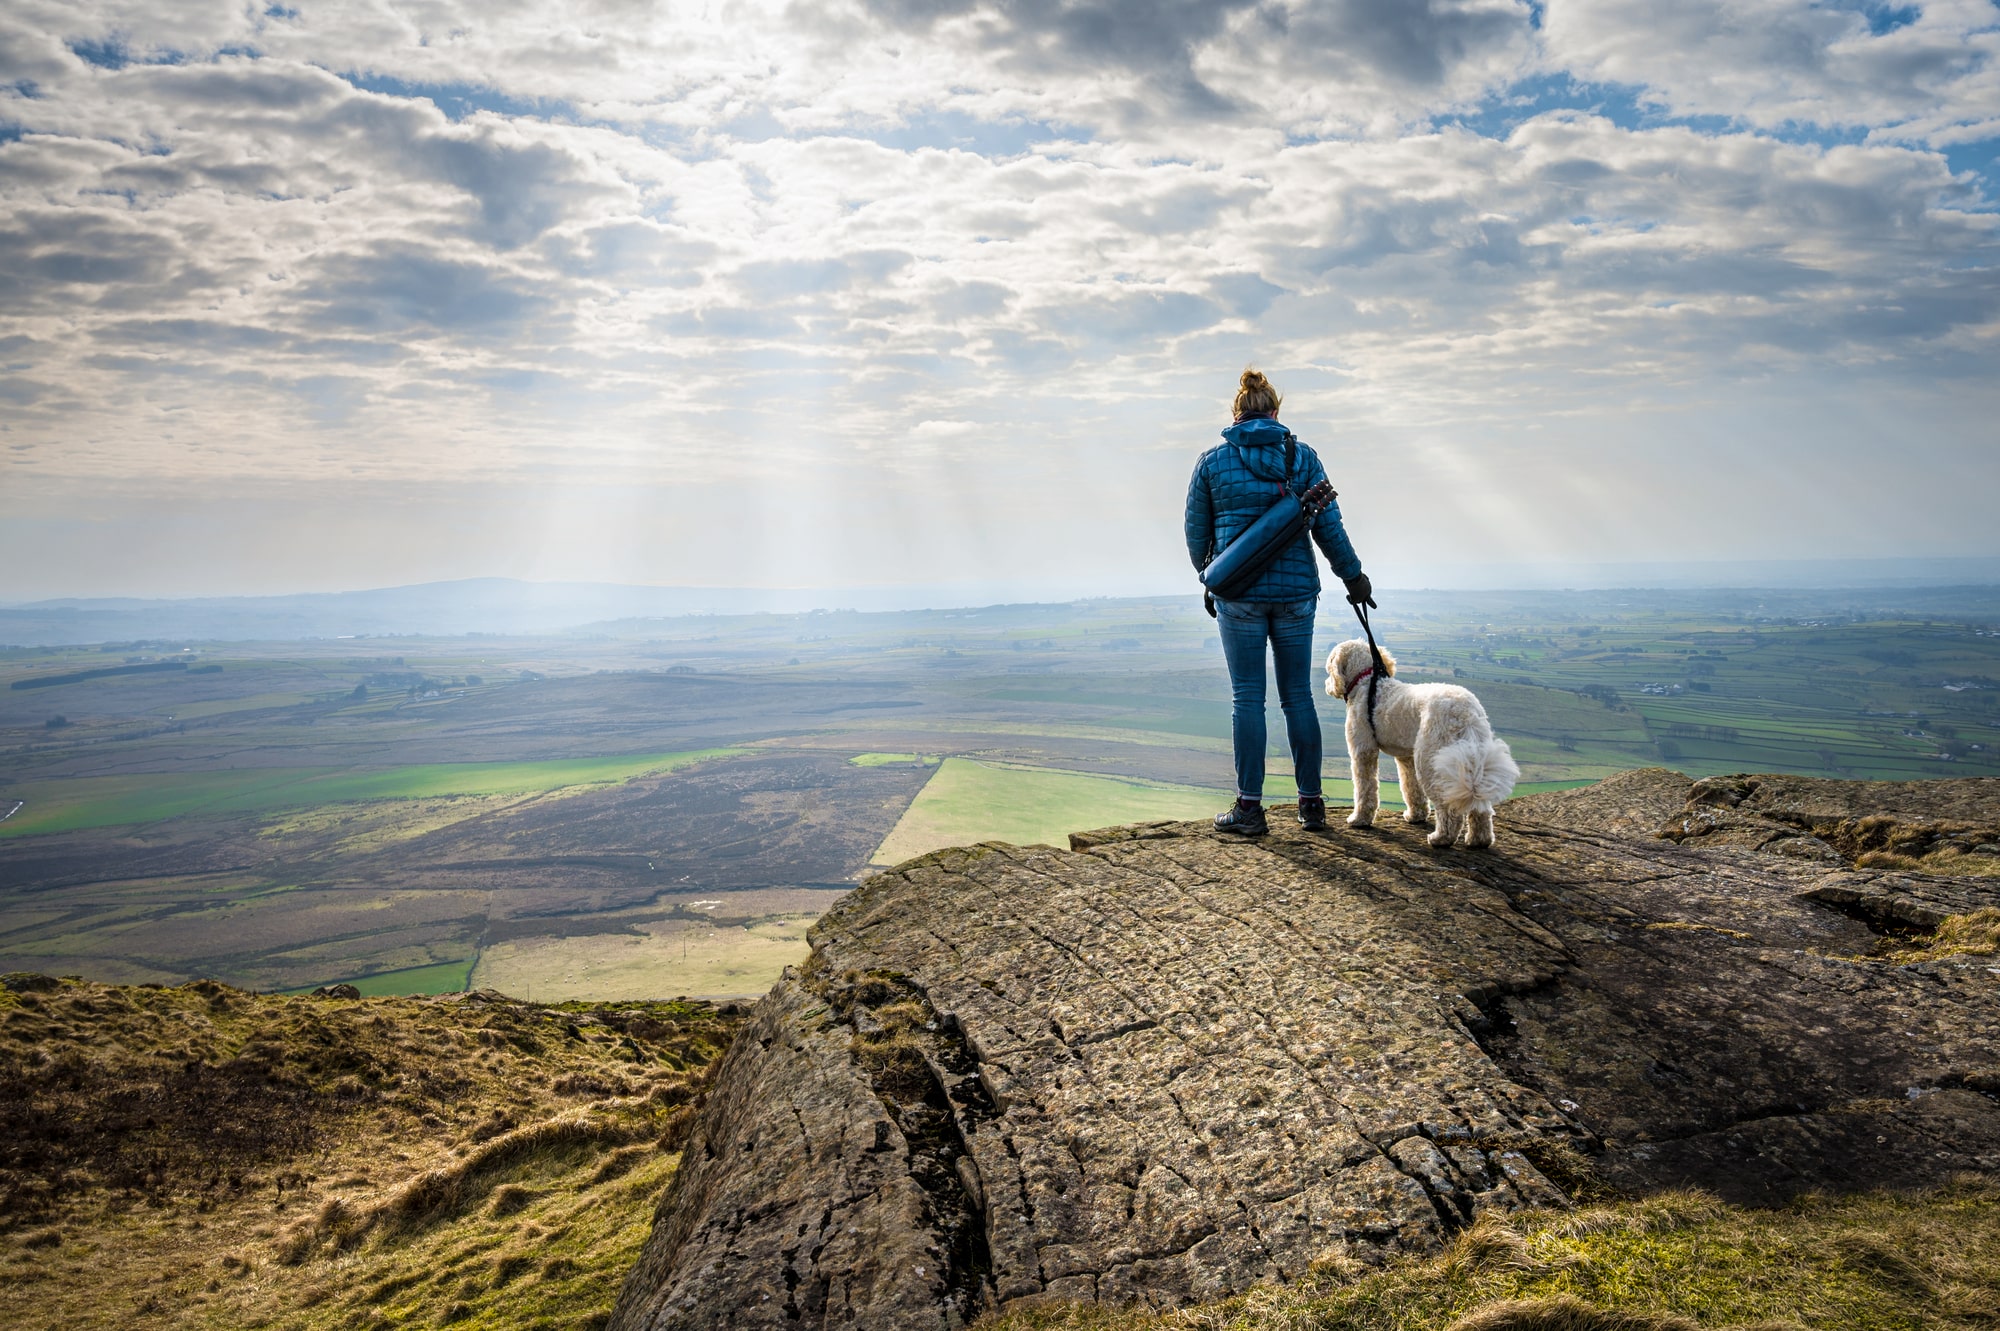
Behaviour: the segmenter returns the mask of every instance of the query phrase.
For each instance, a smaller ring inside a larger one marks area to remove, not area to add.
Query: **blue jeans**
[[[1267,739],[1265,645],[1269,641],[1300,796],[1321,795],[1322,738],[1313,700],[1312,660],[1315,598],[1294,602],[1217,602],[1217,621],[1233,688],[1232,731],[1238,797],[1259,801],[1262,797]]]

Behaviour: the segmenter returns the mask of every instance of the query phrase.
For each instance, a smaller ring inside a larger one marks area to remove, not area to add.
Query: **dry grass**
[[[1986,907],[1968,913],[1947,917],[1930,937],[1916,939],[1916,947],[1891,954],[1895,960],[1905,963],[1939,959],[1951,955],[1992,956],[2000,953],[2000,908]]]
[[[1489,1271],[1540,1271],[1547,1265],[1534,1256],[1524,1235],[1498,1215],[1486,1215],[1456,1237],[1441,1259],[1440,1270],[1449,1276],[1470,1276]]]
[[[1889,851],[1868,851],[1857,856],[1854,862],[1857,867],[1916,872],[1950,876],[2000,877],[2000,856],[1982,853],[1969,853],[1954,847],[1948,847],[1917,856]]]
[[[1439,1256],[1374,1267],[1335,1254],[1296,1286],[1262,1289],[1220,1303],[1159,1313],[1084,1306],[1050,1307],[987,1319],[980,1331],[1697,1331],[1983,1331],[2000,1326],[2000,1181],[1969,1175],[1953,1186],[1924,1196],[1809,1197],[1784,1210],[1758,1211],[1731,1207],[1704,1193],[1680,1192],[1577,1212],[1482,1219]]]
[[[691,1003],[538,1006],[491,998],[333,1000],[252,995],[207,982],[168,990],[9,979],[0,992],[0,1326],[157,1327],[588,1326],[605,1316],[649,1229],[652,1202],[676,1165],[678,1140],[736,1019]]]
[[[553,999],[573,997],[606,1000],[660,993],[721,997],[762,995],[789,966],[802,963],[810,953],[805,933],[823,910],[718,927],[705,920],[666,920],[637,925],[633,932],[515,939],[486,946],[472,975],[472,984]],[[828,892],[828,904],[840,895]]]
[[[1905,821],[1895,816],[1878,814],[1814,827],[1814,831],[1859,867],[1978,877],[2000,876],[2000,855],[1992,852],[2000,832],[1970,824],[1919,819]]]

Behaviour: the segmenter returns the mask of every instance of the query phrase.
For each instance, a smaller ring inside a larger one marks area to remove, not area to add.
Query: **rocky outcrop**
[[[987,1308],[1055,1298],[1179,1305],[1301,1275],[1317,1262],[1366,1263],[1432,1248],[1485,1212],[1566,1204],[1575,1194],[1700,1184],[1738,1201],[1776,1201],[1800,1190],[1934,1182],[1958,1170],[2000,1170],[2000,958],[1963,955],[1900,964],[1887,951],[1923,920],[2000,904],[2000,880],[1854,868],[1840,841],[1811,829],[1872,816],[1842,784],[1756,777],[1732,804],[1716,785],[1656,770],[1506,806],[1495,851],[1432,851],[1413,827],[1276,833],[1257,843],[1224,839],[1198,824],[1145,825],[1074,836],[1071,850],[990,845],[929,855],[872,878],[817,925],[812,960],[773,989],[727,1057],[613,1323],[620,1328],[959,1327]],[[1829,855],[1788,853],[1753,835],[1655,835],[1703,809],[1819,838]],[[1943,821],[1972,828],[2000,823],[2000,782],[1975,785]],[[1888,788],[1894,819],[1930,818],[1910,789]]]
[[[1978,778],[1915,783],[1843,782],[1777,775],[1736,775],[1699,780],[1689,789],[1684,807],[1673,812],[1657,829],[1658,836],[1683,843],[1698,840],[1710,846],[1736,845],[1826,863],[1880,864],[1967,870],[2000,873],[2000,779]]]

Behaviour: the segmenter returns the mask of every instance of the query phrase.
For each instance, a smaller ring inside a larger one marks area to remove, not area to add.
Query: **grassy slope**
[[[707,1068],[733,1032],[734,1021],[701,1004],[529,1005],[508,1001],[257,997],[205,981],[169,991],[65,982],[43,991],[0,988],[0,1326],[28,1328],[464,1326],[574,1328],[600,1324],[649,1229],[652,1204],[678,1159],[671,1149]]]
[[[1923,1197],[1807,1198],[1788,1210],[1750,1212],[1699,1194],[1679,1193],[1568,1214],[1533,1213],[1512,1225],[1487,1221],[1465,1233],[1439,1258],[1395,1264],[1376,1271],[1336,1260],[1323,1263],[1298,1284],[1162,1316],[1087,1306],[1038,1310],[990,1320],[983,1331],[1157,1331],[1166,1327],[1227,1331],[1440,1331],[1457,1326],[1504,1331],[1692,1331],[1698,1327],[1812,1328],[1816,1331],[1965,1331],[1994,1325],[2000,1305],[2000,1182],[1970,1177],[1961,1186]]]
[[[526,762],[417,764],[370,772],[312,767],[199,772],[175,772],[25,782],[9,789],[9,797],[27,800],[27,806],[0,826],[0,837],[150,822],[195,812],[249,812],[353,802],[534,793],[617,783],[735,752],[726,748],[688,752]]]

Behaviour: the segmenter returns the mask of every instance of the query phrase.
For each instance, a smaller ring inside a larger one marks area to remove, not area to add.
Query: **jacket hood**
[[[1247,448],[1276,445],[1281,447],[1290,431],[1274,418],[1254,417],[1236,423],[1220,432],[1222,437],[1232,445]]]
[[[1259,479],[1271,482],[1286,482],[1283,446],[1292,433],[1274,418],[1250,418],[1234,424],[1221,432],[1223,439],[1238,450],[1244,466]]]

